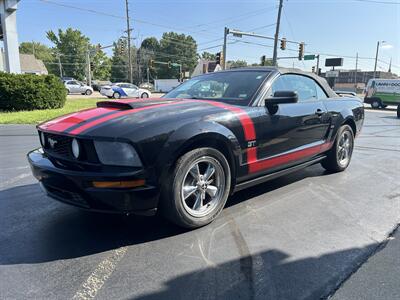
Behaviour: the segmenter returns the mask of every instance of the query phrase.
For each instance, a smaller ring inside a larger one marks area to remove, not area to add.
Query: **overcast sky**
[[[360,55],[359,68],[366,70],[373,70],[377,40],[388,42],[380,50],[378,69],[387,71],[389,62],[392,57],[392,71],[400,73],[400,0],[321,0],[317,1],[305,0],[284,0],[280,36],[288,39],[306,43],[305,52],[316,54],[321,53],[322,58],[339,56],[344,56],[344,68],[354,68],[356,52]],[[149,36],[160,37],[164,31],[174,31],[192,35],[198,43],[198,48],[214,53],[221,50],[224,26],[245,31],[251,30],[264,35],[273,36],[276,23],[278,0],[249,1],[245,0],[184,0],[180,1],[158,0],[129,0],[135,45],[140,45],[140,41]],[[90,38],[91,42],[106,45],[110,44],[123,34],[126,29],[125,12],[125,0],[80,1],[76,0],[22,0],[19,5],[18,16],[19,41],[37,41],[50,45],[46,38],[46,30],[71,27],[77,28]],[[250,62],[259,62],[260,56],[272,57],[272,41],[255,38],[238,38],[230,37],[227,53],[228,60],[244,59]],[[310,71],[314,62],[301,62],[295,59],[279,61],[281,65],[299,67]],[[289,44],[288,48],[295,50],[280,51],[277,56],[296,56],[298,46]],[[78,10],[59,5],[71,5],[82,9]],[[93,10],[97,12],[90,12],[86,10]]]

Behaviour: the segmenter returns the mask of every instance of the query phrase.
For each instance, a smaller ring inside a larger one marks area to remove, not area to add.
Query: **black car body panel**
[[[34,174],[53,198],[85,208],[126,213],[152,211],[157,208],[161,188],[178,158],[188,150],[205,145],[215,147],[223,152],[229,162],[232,173],[232,192],[236,185],[244,186],[246,182],[281,172],[309,162],[319,161],[332,146],[338,129],[345,123],[352,127],[355,135],[360,132],[364,118],[364,111],[362,103],[354,98],[339,97],[317,76],[297,71],[272,68],[265,68],[269,73],[247,105],[243,106],[207,99],[160,99],[103,101],[98,103],[98,108],[87,110],[61,117],[38,126],[39,132],[44,132],[45,138],[62,136],[65,140],[77,138],[85,151],[84,159],[76,159],[71,156],[70,150],[56,151],[48,145],[44,147],[44,151],[34,151],[27,154]],[[273,80],[284,74],[299,74],[314,79],[327,95],[327,99],[279,105],[275,113],[270,113],[264,102]],[[93,145],[93,141],[118,141],[128,143],[136,150],[143,165],[143,168],[105,166],[100,163]],[[143,186],[130,189],[102,188],[95,188],[90,184],[94,181],[133,180],[142,178],[147,183]],[[66,198],[77,193],[84,201],[85,205],[74,203]]]

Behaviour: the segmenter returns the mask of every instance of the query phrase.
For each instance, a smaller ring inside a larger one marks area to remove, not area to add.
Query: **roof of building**
[[[21,71],[25,73],[35,73],[48,74],[47,69],[44,64],[42,60],[36,59],[34,55],[32,54],[20,54]]]

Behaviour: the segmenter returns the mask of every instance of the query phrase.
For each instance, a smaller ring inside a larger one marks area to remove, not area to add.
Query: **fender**
[[[156,170],[158,174],[162,174],[159,177],[162,182],[165,177],[167,172],[181,155],[194,144],[197,143],[211,144],[216,141],[223,143],[230,152],[233,159],[232,181],[234,182],[236,177],[236,172],[241,163],[241,148],[238,140],[231,130],[221,124],[213,122],[201,121],[187,124],[179,128],[170,135],[164,146],[160,151],[161,152],[156,164]]]

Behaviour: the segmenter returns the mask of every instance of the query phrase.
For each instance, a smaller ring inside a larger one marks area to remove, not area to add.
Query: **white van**
[[[370,104],[372,108],[377,108],[381,107],[384,108],[388,105],[398,105],[398,115],[400,118],[400,79],[374,79],[369,80],[366,88],[366,92],[364,102]]]

